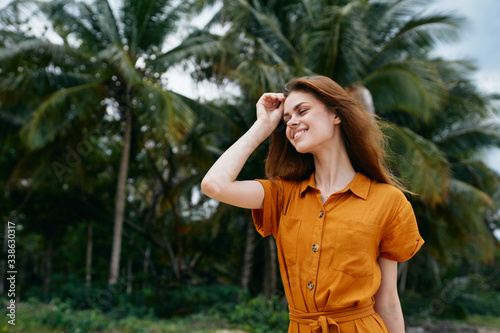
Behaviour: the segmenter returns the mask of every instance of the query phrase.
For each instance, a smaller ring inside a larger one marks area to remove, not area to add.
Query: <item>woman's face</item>
[[[295,91],[289,94],[285,101],[283,119],[287,125],[286,128],[286,135],[288,139],[298,152],[303,153],[315,153],[318,149],[322,149],[333,146],[334,141],[335,125],[340,124],[340,120],[335,113],[331,111],[311,93]]]

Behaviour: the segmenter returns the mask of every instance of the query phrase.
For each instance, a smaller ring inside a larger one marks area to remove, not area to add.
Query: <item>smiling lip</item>
[[[293,137],[294,141],[295,140],[302,136],[307,130],[302,130],[297,132],[296,132]]]

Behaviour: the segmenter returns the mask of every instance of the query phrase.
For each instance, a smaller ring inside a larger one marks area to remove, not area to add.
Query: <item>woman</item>
[[[383,137],[372,116],[361,108],[340,86],[327,77],[314,76],[295,79],[288,83],[283,93],[266,93],[257,102],[257,120],[249,130],[217,160],[202,181],[202,189],[205,194],[215,199],[235,206],[252,209],[255,226],[262,236],[273,235],[276,239],[281,276],[289,305],[290,321],[289,332],[404,332],[404,321],[397,290],[397,262],[408,260],[417,252],[424,242],[420,237],[412,207],[403,193],[404,189],[390,173],[384,162]],[[272,134],[266,166],[267,180],[236,181],[237,176],[251,153]]]

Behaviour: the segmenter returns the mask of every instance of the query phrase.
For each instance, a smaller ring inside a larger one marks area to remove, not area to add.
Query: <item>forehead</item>
[[[289,113],[291,112],[297,107],[304,103],[313,104],[321,102],[312,94],[313,93],[298,91],[293,91],[295,92],[291,92],[285,100],[284,105],[284,111],[285,113]]]

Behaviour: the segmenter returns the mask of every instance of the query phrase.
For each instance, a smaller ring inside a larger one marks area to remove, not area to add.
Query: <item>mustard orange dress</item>
[[[399,262],[409,260],[420,248],[424,242],[420,235],[412,207],[403,193],[393,186],[376,182],[357,172],[355,177],[344,190],[334,193],[322,204],[320,192],[315,186],[314,174],[302,182],[275,180],[259,180],[265,189],[264,208],[252,212],[257,231],[263,236],[274,235],[276,242],[281,276],[289,305],[290,319],[289,332],[338,332],[345,333],[352,332],[371,333],[388,331],[383,321],[373,309],[374,297],[380,285],[381,272],[377,262],[379,256]]]

